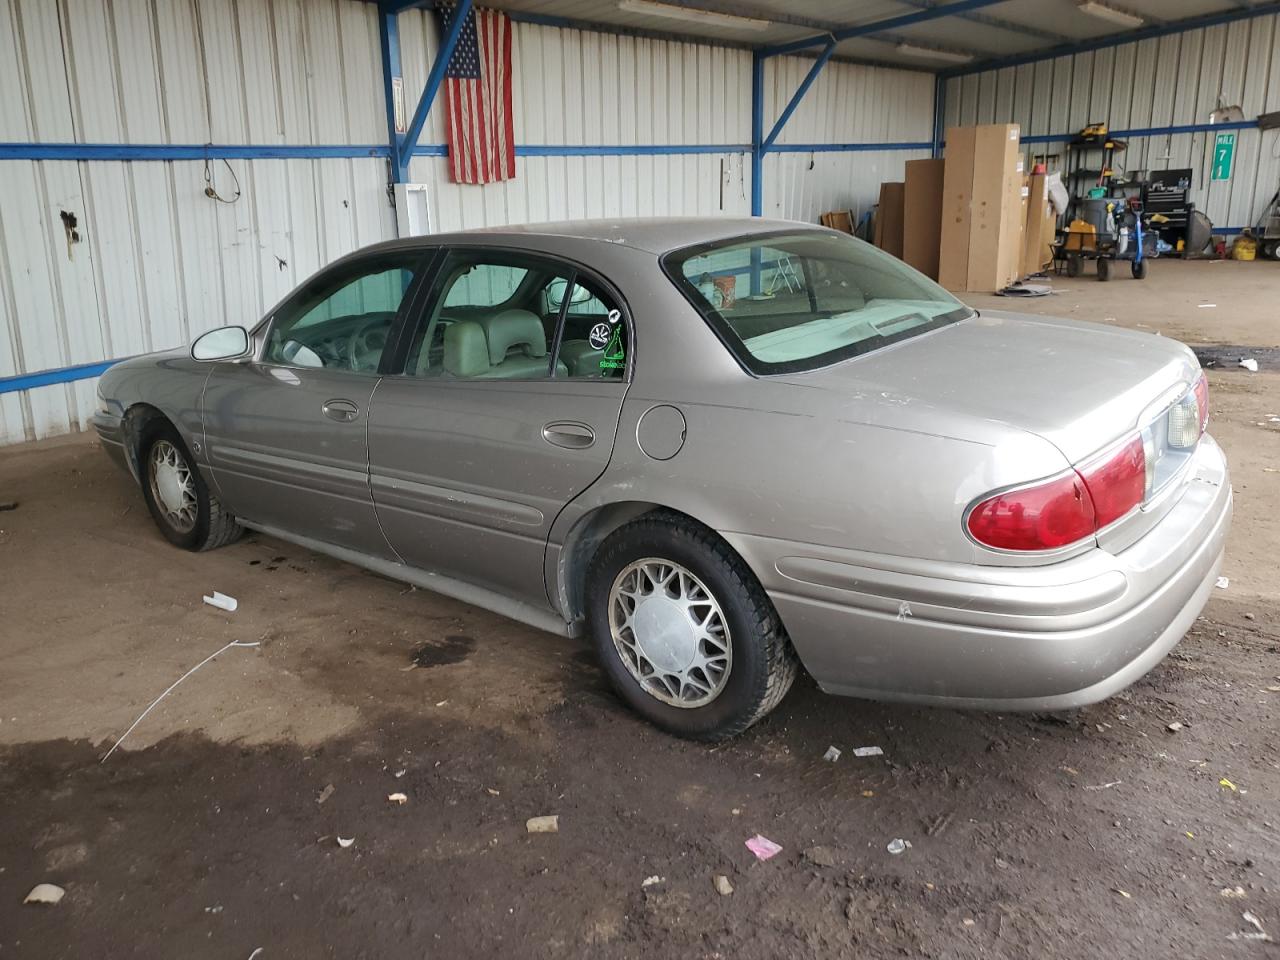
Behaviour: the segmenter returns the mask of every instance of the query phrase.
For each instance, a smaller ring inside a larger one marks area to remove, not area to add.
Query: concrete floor
[[[620,709],[582,647],[258,536],[208,555],[177,552],[156,534],[137,490],[82,436],[0,451],[0,499],[20,502],[0,520],[0,838],[0,956],[245,956],[262,946],[261,956],[885,956],[1264,955],[1266,945],[1228,941],[1249,910],[1280,938],[1280,848],[1274,822],[1280,780],[1277,562],[1280,532],[1280,376],[1211,370],[1211,429],[1231,458],[1238,510],[1223,573],[1231,579],[1172,657],[1123,696],[1071,715],[1007,717],[885,706],[825,697],[803,679],[775,715],[735,742],[712,749],[669,740]],[[1056,296],[1026,302],[974,297],[974,305],[1107,321],[1199,342],[1277,347],[1279,265],[1157,262],[1145,282],[1055,279]],[[260,645],[227,650],[167,697],[105,764],[98,759],[150,701],[192,666],[233,639]],[[18,906],[29,887],[44,880],[64,885],[68,897],[54,909]],[[759,831],[785,846],[782,856],[757,864],[742,843]],[[559,812],[560,834],[528,837],[525,818]],[[234,615],[201,605],[201,595],[216,589],[240,599]],[[850,747],[880,744],[884,759],[852,760]],[[829,743],[847,750],[838,765],[819,760]],[[914,845],[900,858],[884,851],[895,836]],[[711,884],[724,873],[737,889],[721,898]]]

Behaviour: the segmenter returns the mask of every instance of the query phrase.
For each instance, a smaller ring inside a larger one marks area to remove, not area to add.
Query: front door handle
[[[354,402],[343,399],[333,399],[324,403],[322,409],[325,416],[337,422],[350,422],[356,419],[359,409]]]
[[[546,424],[542,430],[542,435],[547,442],[562,447],[570,449],[584,449],[593,445],[595,440],[595,433],[589,425],[575,421],[559,421]]]

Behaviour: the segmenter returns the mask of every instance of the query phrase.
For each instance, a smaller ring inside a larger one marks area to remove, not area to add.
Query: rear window
[[[752,373],[769,374],[808,370],[849,358],[971,316],[972,311],[935,283],[892,256],[850,236],[812,231],[731,239],[671,252],[662,259],[666,272],[737,357]]]

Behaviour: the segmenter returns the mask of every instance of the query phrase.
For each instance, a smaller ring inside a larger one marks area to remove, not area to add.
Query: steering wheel
[[[347,345],[347,359],[351,370],[376,370],[382,353],[386,344],[389,322],[383,317],[374,316],[364,321],[349,338]]]

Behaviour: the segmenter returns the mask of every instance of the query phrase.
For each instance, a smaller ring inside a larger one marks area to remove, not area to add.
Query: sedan
[[[162,534],[190,551],[227,545],[248,528],[567,636],[588,637],[617,693],[645,718],[678,735],[709,740],[737,734],[778,706],[802,665],[825,691],[864,698],[1002,710],[1059,710],[1102,700],[1142,677],[1175,646],[1206,602],[1220,565],[1233,502],[1225,461],[1207,428],[1208,386],[1190,349],[1172,340],[1090,323],[973,310],[906,264],[847,235],[801,224],[753,219],[667,219],[549,224],[417,237],[364,248],[321,270],[254,325],[216,328],[186,348],[120,362],[101,377],[95,426],[107,450],[132,473]]]

